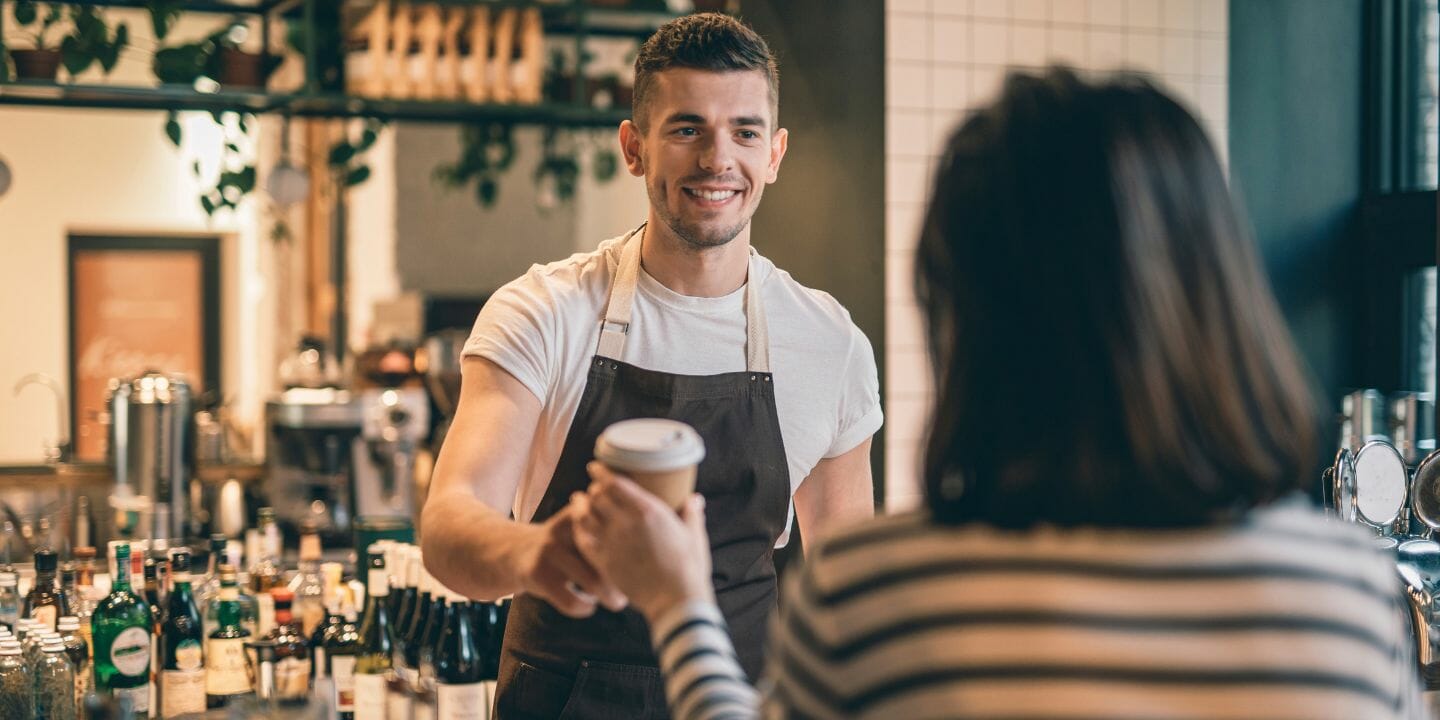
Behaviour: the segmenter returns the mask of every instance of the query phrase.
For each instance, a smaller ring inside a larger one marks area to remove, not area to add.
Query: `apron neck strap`
[[[609,296],[597,351],[599,356],[619,361],[623,360],[624,350],[630,327],[634,298],[638,284],[644,224],[625,239]],[[747,278],[744,302],[747,333],[747,372],[770,373],[768,346],[768,328],[764,311],[760,304],[758,282],[752,282],[747,270]]]

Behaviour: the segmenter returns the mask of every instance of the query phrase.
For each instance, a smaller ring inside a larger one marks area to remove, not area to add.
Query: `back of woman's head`
[[[1306,381],[1213,148],[1196,122],[1183,108],[1141,79],[1122,77],[1093,85],[1063,68],[1039,76],[1011,75],[997,102],[973,115],[953,134],[940,161],[916,259],[916,284],[934,365],[937,399],[924,465],[929,505],[943,522],[983,521],[1011,528],[1036,524],[1174,527],[1211,523],[1289,493],[1304,483],[1314,451],[1316,425]]]

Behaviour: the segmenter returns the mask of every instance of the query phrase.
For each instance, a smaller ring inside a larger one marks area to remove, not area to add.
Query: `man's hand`
[[[612,611],[619,611],[627,605],[626,597],[603,578],[578,550],[575,543],[574,524],[577,507],[572,503],[543,524],[527,526],[526,531],[534,533],[519,557],[517,568],[522,586],[521,591],[535,595],[545,600],[565,615],[576,618],[587,617],[594,613],[597,603]]]
[[[679,515],[662,501],[628,479],[611,473],[603,464],[593,462],[587,467],[593,479],[588,494],[576,493],[569,508],[576,508],[574,536],[578,549],[603,576],[628,596],[633,606],[652,622],[677,605],[693,600],[714,601],[709,542],[705,527],[703,497],[693,494]]]

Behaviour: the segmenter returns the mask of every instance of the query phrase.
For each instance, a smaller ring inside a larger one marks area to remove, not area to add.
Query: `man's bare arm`
[[[821,460],[797,489],[794,496],[796,519],[808,550],[817,541],[835,530],[871,517],[874,513],[873,482],[870,461],[871,439],[868,438],[857,447],[838,456]]]
[[[541,410],[541,402],[515,378],[487,359],[467,356],[462,363],[462,391],[455,416],[434,469],[429,495],[421,517],[425,565],[441,583],[470,597],[492,599],[521,591],[539,595],[568,615],[582,616],[594,611],[595,598],[576,590],[576,585],[600,596],[609,606],[624,602],[618,593],[603,583],[590,565],[575,550],[566,511],[540,524],[518,523],[508,517],[530,453]]]

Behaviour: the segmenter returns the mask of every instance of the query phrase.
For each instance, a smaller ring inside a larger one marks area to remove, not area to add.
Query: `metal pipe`
[[[63,386],[53,377],[43,373],[32,373],[24,376],[16,383],[13,389],[13,395],[17,397],[25,387],[34,384],[45,386],[53,393],[57,408],[56,419],[57,423],[56,456],[55,460],[62,463],[67,463],[71,461],[73,456],[73,449],[71,439],[69,435],[69,423]]]

